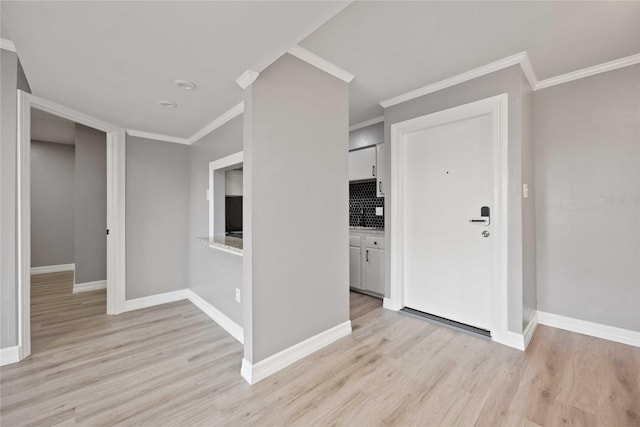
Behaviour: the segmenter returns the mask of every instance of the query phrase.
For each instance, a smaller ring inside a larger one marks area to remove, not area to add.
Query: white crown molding
[[[0,49],[6,50],[12,52],[17,53],[14,42],[3,38],[1,39],[0,40]]]
[[[632,55],[554,77],[538,81],[533,67],[529,59],[527,52],[523,51],[514,55],[440,81],[388,99],[381,101],[380,105],[385,108],[401,103],[465,82],[469,80],[489,74],[514,65],[519,65],[533,90],[538,90],[568,82],[640,63],[640,54]]]
[[[384,116],[381,116],[371,119],[349,126],[349,131],[353,131],[356,130],[375,124],[379,123],[384,121]]]
[[[191,145],[221,126],[244,112],[244,102],[241,102],[228,110],[196,132],[188,138],[176,137],[167,135],[148,132],[130,129],[125,130],[131,136],[162,141],[187,145]]]
[[[354,76],[341,68],[335,65],[311,52],[299,46],[295,46],[288,50],[288,53],[298,58],[299,59],[308,63],[335,77],[348,83],[353,80]]]
[[[107,288],[107,280],[99,280],[101,281],[96,281],[80,283],[74,283],[73,289],[73,293],[85,292],[90,291],[105,289]]]
[[[52,265],[47,266],[31,267],[30,270],[30,274],[42,274],[60,272],[71,271],[75,270],[75,263],[70,264]]]
[[[527,51],[522,52],[522,56],[520,62],[520,66],[532,89],[535,90],[538,84],[538,80],[535,72],[528,56]]]
[[[561,84],[606,72],[640,63],[640,54],[636,54],[579,70],[554,77],[539,81],[535,88],[537,90]]]
[[[380,104],[383,108],[387,108],[446,88],[501,70],[515,65],[519,65],[524,61],[528,62],[528,56],[526,52],[521,52],[516,54],[477,68],[440,81],[411,91],[382,101]],[[535,88],[535,83],[531,85]]]
[[[538,311],[537,314],[538,323],[544,325],[582,334],[604,339],[636,347],[640,347],[640,331],[629,330],[563,316],[546,312]]]
[[[179,290],[143,297],[125,301],[124,311],[126,312],[136,310],[153,306],[177,301],[185,299],[189,297],[187,288]]]
[[[190,289],[187,289],[188,300],[192,303],[216,323],[242,344],[244,344],[244,333],[243,328],[198,295]]]
[[[251,70],[246,70],[237,80],[236,78],[236,82],[243,90],[245,89],[255,81],[259,75],[259,73],[255,71]]]
[[[103,121],[99,119],[75,110],[69,108],[61,104],[40,97],[32,94],[27,94],[30,101],[31,107],[71,121],[109,133],[114,133],[120,131],[120,128],[112,124]]]
[[[294,363],[312,353],[350,334],[352,330],[350,320],[338,325],[288,348],[263,360],[253,364],[243,357],[242,361],[241,374],[249,384],[254,384]]]
[[[181,144],[186,145],[190,145],[189,139],[186,138],[176,137],[148,132],[130,129],[126,129],[127,134],[131,136],[162,141]]]
[[[196,142],[200,139],[234,118],[238,116],[244,112],[244,102],[240,102],[240,103],[236,105],[222,114],[211,122],[195,133],[188,139],[188,144],[190,145]]]
[[[16,363],[20,361],[20,350],[19,346],[9,347],[0,349],[0,366],[4,366],[10,364]]]

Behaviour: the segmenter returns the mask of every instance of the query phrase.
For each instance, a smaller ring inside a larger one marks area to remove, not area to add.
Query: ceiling
[[[347,2],[323,1],[299,2],[237,2],[137,1],[31,2],[3,0],[0,4],[3,19],[13,40],[33,93],[122,127],[180,137],[188,137],[242,100],[244,92],[234,81],[248,69],[260,71],[346,6]],[[197,90],[185,91],[175,86],[173,82],[179,78],[197,83]],[[178,104],[177,108],[170,109],[159,106],[158,100],[169,100]]]
[[[31,140],[75,145],[75,123],[71,121],[50,114],[37,109],[31,108]]]
[[[640,52],[640,2],[396,2],[210,2],[27,2],[3,0],[0,7],[34,93],[123,127],[178,137],[188,137],[242,100],[242,91],[234,81],[247,69],[260,71],[296,43],[356,76],[350,84],[350,124],[382,115],[381,101],[526,50],[539,80],[541,80]],[[172,83],[177,79],[193,80],[198,86],[195,91],[182,91]],[[166,109],[157,105],[160,99],[175,101],[179,108]]]
[[[548,78],[640,52],[640,2],[464,2],[450,1],[446,2],[354,2],[299,44],[305,48],[355,75],[350,85],[350,124],[357,123],[381,115],[383,110],[377,103],[384,100],[526,50],[539,80]]]

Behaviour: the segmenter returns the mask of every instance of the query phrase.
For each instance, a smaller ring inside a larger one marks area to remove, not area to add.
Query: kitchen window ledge
[[[222,235],[216,235],[212,237],[198,237],[197,240],[207,244],[209,247],[236,255],[243,256],[243,239],[237,237]]]

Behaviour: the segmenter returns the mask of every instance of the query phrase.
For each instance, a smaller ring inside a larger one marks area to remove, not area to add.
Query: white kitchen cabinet
[[[384,281],[384,250],[367,248],[365,254],[364,272],[363,289],[367,291],[382,295],[384,295],[385,288]]]
[[[358,181],[376,178],[376,146],[372,146],[367,148],[351,151],[349,153],[349,181]]]
[[[385,191],[386,170],[385,153],[385,148],[384,144],[377,144],[376,147],[376,186],[376,192],[377,197],[384,197]]]
[[[373,296],[384,296],[385,288],[385,268],[384,245],[384,237],[378,233],[374,234],[366,231],[360,232],[352,230],[349,240],[350,287]]]
[[[362,289],[362,250],[360,246],[355,247],[351,246],[349,248],[349,281],[350,287],[358,289]]]

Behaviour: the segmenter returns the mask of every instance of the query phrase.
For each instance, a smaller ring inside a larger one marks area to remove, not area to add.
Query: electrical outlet
[[[384,208],[382,207],[376,207],[375,211],[375,215],[378,216],[382,216],[383,214],[383,212]]]
[[[241,301],[241,290],[238,288],[236,288],[235,291],[235,298],[236,302],[240,303]]]

